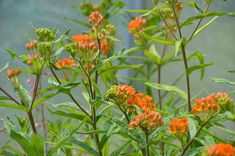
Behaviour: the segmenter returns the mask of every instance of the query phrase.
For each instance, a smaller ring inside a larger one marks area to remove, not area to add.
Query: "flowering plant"
[[[13,59],[19,60],[25,65],[23,69],[7,66],[3,67],[0,72],[5,73],[5,77],[14,92],[8,91],[0,85],[0,106],[21,111],[22,115],[17,115],[16,120],[5,118],[3,131],[7,131],[11,139],[0,150],[1,155],[12,155],[45,156],[64,155],[68,156],[77,155],[113,156],[124,155],[132,156],[137,155],[149,156],[168,155],[191,156],[195,155],[214,156],[235,156],[235,148],[234,131],[229,129],[223,122],[225,121],[234,124],[235,118],[233,101],[231,95],[225,92],[212,93],[204,97],[201,92],[192,97],[191,92],[192,91],[190,74],[197,70],[200,70],[200,80],[204,78],[205,68],[212,65],[212,63],[205,63],[204,56],[202,52],[189,53],[188,48],[192,40],[213,22],[217,17],[226,15],[234,17],[235,12],[210,12],[209,9],[214,0],[206,0],[200,6],[195,1],[163,0],[153,0],[154,8],[143,10],[124,10],[129,13],[138,13],[138,17],[133,17],[126,26],[135,43],[134,47],[117,51],[115,47],[119,42],[116,36],[118,32],[115,26],[111,24],[109,20],[115,14],[123,12],[124,3],[120,1],[104,0],[97,4],[85,2],[81,5],[82,12],[88,17],[86,22],[78,22],[90,30],[71,35],[69,30],[60,35],[57,29],[45,28],[34,28],[36,38],[30,37],[25,46],[27,55],[19,55],[10,49],[6,49]],[[172,84],[162,84],[162,77],[163,67],[178,61],[184,65],[184,69],[178,68],[185,73]],[[197,10],[198,15],[182,18],[184,7]],[[34,77],[32,90],[28,91],[29,86],[23,82],[22,75]],[[134,76],[120,77],[119,70],[130,70]],[[177,82],[185,76],[185,91],[180,90]],[[217,130],[223,130],[228,137],[213,134]],[[213,78],[214,81],[228,83],[225,79]],[[141,64],[136,64],[129,60],[134,59],[140,59]],[[193,59],[199,59],[199,65],[189,62]],[[191,26],[192,30],[184,32],[186,26]],[[40,107],[40,114],[35,110]],[[16,143],[21,148],[14,148]],[[196,23],[196,27],[193,27],[192,23]],[[127,81],[123,84],[123,78]],[[234,85],[234,81],[228,84]],[[213,19],[207,21],[208,17]],[[42,121],[38,118],[42,116]]]

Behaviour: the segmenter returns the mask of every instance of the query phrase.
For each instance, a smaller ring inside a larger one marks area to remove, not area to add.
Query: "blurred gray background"
[[[25,47],[26,39],[25,34],[29,34],[33,35],[33,30],[30,24],[30,21],[34,26],[57,27],[61,33],[70,28],[72,34],[78,33],[84,30],[84,28],[70,21],[64,20],[65,17],[82,20],[86,20],[78,10],[72,8],[71,5],[78,4],[83,0],[0,0],[0,67],[4,66],[6,62],[10,62],[10,67],[17,66],[21,66],[22,62],[13,61],[7,54],[4,49],[5,48],[11,49],[21,54],[26,53]],[[195,39],[191,45],[187,50],[191,53],[196,51],[200,51],[207,55],[206,61],[213,61],[214,65],[207,68],[205,78],[202,82],[199,79],[199,72],[196,72],[191,75],[191,82],[193,90],[191,95],[194,95],[204,88],[209,92],[224,91],[230,91],[235,90],[235,88],[227,85],[212,82],[208,77],[220,77],[235,81],[235,73],[229,73],[228,70],[235,70],[235,52],[234,48],[235,40],[235,18],[224,16],[218,18],[214,23],[210,25],[208,29],[195,38]],[[117,16],[111,19],[111,23],[116,24],[118,31],[118,38],[124,42],[116,48],[117,50],[123,47],[127,48],[132,46],[132,37],[127,32],[126,24],[129,21],[118,14]],[[162,83],[169,84],[174,81],[175,78],[182,73],[183,67],[182,62],[167,66],[167,68],[163,68],[163,74]],[[225,2],[222,0],[215,0],[215,2],[211,9],[212,10],[229,11],[235,11],[235,0],[230,0],[229,2]],[[148,0],[125,0],[128,9],[142,9],[151,5],[152,5],[151,1],[145,2]],[[0,107],[0,119],[6,118],[6,116],[14,117],[19,112],[13,112],[8,109]],[[11,93],[12,91],[10,85],[1,73],[0,80],[0,85]],[[4,132],[0,132],[0,147],[7,138]],[[196,14],[196,10],[189,11],[189,8],[185,8],[185,12],[187,16]],[[179,85],[180,88],[185,89],[183,78]],[[0,121],[0,128],[3,127],[2,121]],[[186,32],[190,30],[192,27],[186,28]],[[27,77],[23,77],[23,81],[27,81]],[[123,74],[128,74],[127,72],[123,72]],[[197,2],[201,4],[201,0]]]

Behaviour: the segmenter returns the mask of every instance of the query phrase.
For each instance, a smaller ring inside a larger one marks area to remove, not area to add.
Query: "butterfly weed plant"
[[[87,21],[73,21],[86,27],[85,31],[81,30],[76,34],[71,34],[69,30],[62,34],[56,29],[38,27],[33,27],[35,38],[29,36],[29,41],[25,46],[26,55],[19,55],[10,49],[6,49],[13,59],[24,63],[24,68],[13,67],[7,64],[0,71],[4,76],[12,91],[8,92],[1,84],[0,89],[0,106],[9,108],[12,112],[21,111],[22,115],[16,116],[16,120],[6,117],[4,121],[4,127],[0,129],[11,137],[0,150],[0,155],[34,156],[77,155],[114,156],[122,155],[133,156],[137,155],[150,156],[191,156],[195,155],[210,156],[235,156],[235,134],[233,130],[227,128],[222,122],[228,122],[234,125],[235,118],[233,101],[228,92],[219,92],[209,93],[203,97],[200,93],[193,96],[190,75],[195,71],[200,70],[200,80],[204,78],[205,69],[213,63],[204,61],[204,53],[197,51],[191,54],[188,50],[191,41],[220,16],[234,16],[235,12],[211,12],[210,8],[213,4],[213,0],[206,0],[198,5],[197,1],[177,0],[153,0],[153,8],[142,10],[123,10],[124,3],[119,1],[104,0],[97,4],[83,2],[80,8],[85,16],[87,16]],[[134,41],[133,47],[129,49],[124,48],[118,51],[113,47],[120,42],[116,36],[119,31],[108,20],[118,13],[126,15],[129,21],[126,26]],[[185,73],[170,84],[162,84],[162,74],[167,65],[176,62],[183,64],[183,68],[177,69]],[[30,92],[23,82],[22,75],[33,77],[33,88]],[[182,15],[184,8],[196,10],[197,14],[192,16]],[[118,74],[120,70],[131,70],[133,76],[122,77]],[[227,137],[214,134],[215,129],[225,131]],[[39,119],[36,108],[43,105],[41,112],[43,120]],[[185,83],[185,89],[179,89],[178,82],[182,79]],[[214,81],[229,83],[226,79],[213,78]],[[133,63],[132,59],[140,60],[141,64]],[[142,88],[135,87],[139,85],[145,86]],[[190,31],[185,31],[186,26]],[[235,83],[229,81],[232,86]],[[194,60],[199,60],[196,64]]]

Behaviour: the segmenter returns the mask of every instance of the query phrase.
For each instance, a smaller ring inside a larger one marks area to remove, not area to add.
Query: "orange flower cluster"
[[[169,124],[170,129],[170,133],[174,134],[178,133],[178,134],[182,133],[180,134],[187,134],[188,130],[188,118],[186,117],[184,117],[180,119],[178,118],[173,119]]]
[[[110,47],[107,39],[105,38],[101,39],[100,38],[101,50],[104,55],[107,55],[109,52],[111,48]]]
[[[94,25],[97,26],[102,24],[100,23],[102,23],[104,18],[102,14],[96,11],[97,12],[92,12],[89,17],[89,22]]]
[[[32,41],[28,43],[25,45],[25,46],[27,50],[29,50],[33,49],[37,47],[37,41]]]
[[[127,100],[132,96],[135,94],[135,88],[129,85],[123,84],[125,85],[113,85],[106,93],[106,97],[109,98],[114,99],[119,105],[124,104],[126,104]]]
[[[210,96],[214,98],[217,103],[221,106],[226,105],[229,101],[230,103],[231,99],[227,93],[223,92],[220,92],[216,93],[212,93]]]
[[[18,68],[16,69],[8,69],[7,72],[7,76],[10,78],[15,76],[19,76],[21,72],[22,71]]]
[[[196,106],[195,104],[192,108],[193,113],[197,116],[200,113],[207,113],[207,112],[211,114],[213,114],[217,113],[219,109],[219,105],[218,104],[213,97],[209,96],[206,97],[201,99],[197,99],[195,100],[196,104]]]
[[[78,66],[74,63],[76,62],[72,59],[66,58],[62,59],[64,60],[59,59],[56,63],[55,66],[60,69],[66,67],[71,67]]]
[[[230,99],[228,94],[226,93],[212,93],[212,94],[204,98],[195,100],[196,104],[196,105],[192,107],[192,110],[195,115],[198,115],[200,113],[204,113],[208,112],[211,116],[212,115],[220,111],[220,106],[222,106],[229,102],[232,99]]]
[[[85,50],[89,49],[87,50],[97,51],[98,47],[96,42],[90,35],[86,34],[76,34],[78,35],[73,35],[72,37],[73,41],[77,44],[78,48],[80,48]]]
[[[27,63],[29,65],[33,64],[33,61],[39,61],[41,59],[41,55],[39,54],[36,54],[32,55],[28,55],[27,60],[26,64]]]
[[[152,102],[153,98],[151,96],[145,95],[142,93],[138,93],[133,95],[128,99],[127,103],[128,101],[128,104],[134,104],[138,106],[141,110],[151,110],[155,108],[156,107],[154,103]]]
[[[146,19],[141,18],[137,17],[136,18],[128,23],[128,28],[130,32],[137,31],[143,31],[144,30],[144,26],[145,26],[147,22]]]
[[[210,156],[235,156],[235,147],[231,146],[233,145],[227,144],[219,143],[221,144],[217,144],[213,146],[208,148],[207,151],[209,155]]]
[[[162,116],[158,113],[154,111],[146,110],[144,112],[140,114],[135,116],[133,121],[129,123],[130,129],[134,129],[138,127],[148,131],[150,133],[158,127],[159,127],[163,124],[162,120]]]
[[[119,86],[115,86],[117,90],[116,95],[116,96],[120,97],[127,96],[125,97],[129,96],[133,96],[135,93],[135,88],[131,86],[127,85],[117,85]]]

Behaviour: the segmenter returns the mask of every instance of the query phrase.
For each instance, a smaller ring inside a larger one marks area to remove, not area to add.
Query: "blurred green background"
[[[79,11],[77,7],[83,0],[0,0],[0,67],[4,66],[7,62],[10,62],[10,67],[18,66],[22,66],[22,62],[13,61],[3,48],[9,48],[21,54],[26,53],[25,46],[24,46],[27,41],[25,34],[33,35],[33,30],[30,24],[31,23],[36,27],[57,27],[61,33],[71,28],[71,34],[79,33],[84,30],[84,28],[64,18],[78,19],[82,21],[88,20]],[[201,81],[199,79],[199,72],[196,72],[191,75],[192,95],[194,95],[204,88],[205,92],[229,91],[228,92],[235,90],[235,88],[230,86],[213,82],[207,77],[220,77],[235,81],[235,73],[229,73],[230,70],[235,70],[235,52],[234,48],[235,40],[235,18],[224,16],[219,18],[212,24],[205,31],[195,38],[190,47],[187,49],[189,53],[200,51],[207,55],[206,60],[214,62],[214,65],[207,68],[206,72],[205,79]],[[128,33],[126,26],[129,19],[125,19],[122,15],[115,15],[110,21],[118,28],[118,37],[123,43],[117,46],[116,50],[120,50],[122,48],[130,48],[133,43],[132,38]],[[162,83],[169,84],[175,80],[183,71],[183,64],[180,62],[163,68],[163,72]],[[226,2],[222,0],[216,0],[210,10],[219,11],[235,11],[235,1],[233,0]],[[125,0],[127,10],[128,9],[141,9],[152,6],[151,0]],[[19,112],[13,112],[8,109],[0,107],[0,128],[2,128],[3,124],[2,120],[8,116],[13,117]],[[0,85],[8,91],[12,92],[10,85],[2,75],[0,77]],[[197,14],[196,10],[190,10],[187,6],[184,10],[184,17]],[[5,132],[0,132],[0,148],[7,138]],[[184,82],[184,78],[179,84],[180,88],[185,89]],[[188,27],[187,26],[185,35],[187,36],[187,32],[196,25],[192,25]],[[128,72],[121,72],[121,74],[127,76]],[[25,82],[29,77],[24,77],[22,80]],[[198,0],[199,5],[202,1]]]

